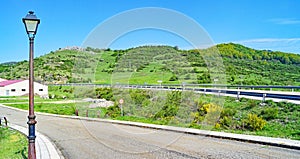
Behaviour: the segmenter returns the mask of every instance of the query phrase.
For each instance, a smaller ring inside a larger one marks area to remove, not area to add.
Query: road
[[[284,159],[289,158],[300,158],[300,151],[276,147],[250,143],[213,138],[179,133],[160,130],[156,130],[122,125],[112,124],[94,121],[90,121],[37,114],[37,130],[50,138],[59,148],[65,157],[71,159],[121,159],[141,159],[139,158],[155,159],[159,158],[166,159],[170,158],[174,159],[217,158],[227,158],[231,159],[238,158],[280,158]],[[27,112],[6,108],[0,106],[0,114],[7,117],[10,123],[22,126],[26,126],[27,118]]]

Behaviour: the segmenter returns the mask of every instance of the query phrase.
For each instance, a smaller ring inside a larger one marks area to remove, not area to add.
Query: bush
[[[169,81],[177,81],[178,79],[178,77],[174,74],[170,77]]]
[[[137,106],[147,106],[150,102],[149,103],[150,96],[148,91],[144,90],[141,90],[138,89],[134,90],[130,90],[129,93],[131,98]]]
[[[218,123],[216,123],[214,128],[218,130],[220,129],[221,125]]]
[[[177,115],[180,105],[181,100],[181,96],[182,92],[178,91],[172,91],[170,94],[169,92],[167,96],[167,100],[166,102],[160,111],[155,114],[154,117],[154,118],[158,119],[157,118],[163,119],[167,117],[173,117]]]
[[[222,110],[220,118],[221,117],[222,118],[226,116],[229,117],[233,117],[236,113],[237,111],[234,109],[230,108],[226,108]]]
[[[257,102],[254,100],[249,100],[248,102],[248,106],[249,108],[253,108],[257,106]]]
[[[278,109],[276,108],[265,108],[265,109],[261,111],[261,115],[264,119],[268,120],[275,119],[278,115]]]
[[[228,117],[226,116],[220,119],[220,125],[223,127],[227,128],[232,126],[232,117]]]
[[[204,116],[199,113],[201,112],[196,111],[198,112],[192,112],[191,115],[193,118],[193,120],[192,124],[199,124],[204,120]]]
[[[259,118],[256,114],[252,114],[250,113],[244,121],[245,125],[251,129],[252,130],[256,130],[254,131],[261,130],[262,130],[266,123],[266,121],[260,117]]]
[[[215,104],[210,103],[206,104],[199,102],[197,111],[192,113],[191,115],[194,119],[193,118],[193,123],[197,123],[199,124],[201,122],[206,122],[208,124],[212,124],[216,121],[220,114],[222,108],[219,106]]]
[[[107,112],[106,112],[105,116],[108,116],[112,118],[115,118],[121,115],[121,110],[118,105],[115,104],[114,106],[111,106],[107,108]]]
[[[77,86],[79,87],[75,87],[74,92],[75,99],[76,98],[95,98],[96,95],[95,92],[94,88],[81,86]]]
[[[265,103],[270,106],[275,106],[277,104],[272,100],[266,100]]]
[[[96,97],[99,99],[113,100],[113,93],[111,88],[96,88],[95,91]]]
[[[240,100],[240,102],[247,102],[249,100],[247,98],[241,97]]]

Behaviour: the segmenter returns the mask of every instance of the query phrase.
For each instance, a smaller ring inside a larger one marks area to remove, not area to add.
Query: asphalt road
[[[152,159],[163,159],[204,158],[246,158],[269,158],[296,159],[300,158],[300,151],[276,147],[257,144],[206,137],[151,129],[120,125],[99,122],[65,118],[37,114],[37,130],[50,138],[61,151],[66,158],[73,159],[121,159],[139,159],[143,158]],[[26,126],[27,118],[27,112],[19,111],[6,108],[0,106],[0,115],[8,118],[9,122],[22,126]]]

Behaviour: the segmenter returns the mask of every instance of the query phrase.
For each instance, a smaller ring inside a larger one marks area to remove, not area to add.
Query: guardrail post
[[[237,99],[239,102],[240,98],[240,91],[238,91],[237,94]]]
[[[267,95],[266,95],[264,92],[262,101],[265,102],[265,99]]]

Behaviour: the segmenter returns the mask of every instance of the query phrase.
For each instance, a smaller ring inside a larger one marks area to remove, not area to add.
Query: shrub
[[[218,123],[215,124],[215,129],[220,129],[221,125]]]
[[[250,113],[244,121],[245,125],[251,129],[252,130],[256,130],[254,131],[261,130],[262,130],[266,123],[266,121],[260,117],[259,118],[256,114],[252,114]]]
[[[257,106],[257,102],[254,100],[249,100],[248,102],[248,106],[249,108],[253,108]]]
[[[247,102],[249,100],[247,98],[241,97],[240,100],[240,102]]]
[[[199,102],[197,111],[191,114],[193,118],[194,118],[193,123],[199,123],[203,121],[204,122],[207,124],[211,124],[215,123],[215,122],[219,116],[222,108],[219,106],[215,104],[210,103],[206,104],[204,104],[201,102]]]
[[[113,93],[111,88],[96,88],[95,91],[96,97],[99,99],[113,100]]]
[[[231,117],[235,115],[237,111],[235,110],[237,109],[226,108],[222,110],[220,118],[221,117],[222,118],[226,116],[229,117]]]
[[[226,116],[220,119],[220,125],[226,128],[233,126],[232,125],[232,117],[228,117]]]
[[[266,100],[265,103],[270,106],[275,106],[277,104],[272,100]]]
[[[160,111],[155,114],[154,118],[160,118],[162,119],[168,117],[175,117],[178,112],[181,100],[181,92],[179,91],[172,91],[170,94],[169,92],[167,96],[167,100],[166,102]]]
[[[204,120],[204,116],[199,113],[201,112],[196,111],[198,112],[192,112],[191,115],[193,117],[193,121],[192,124],[198,124]]]
[[[77,86],[79,87],[75,87],[74,92],[75,99],[76,98],[94,98],[96,94],[95,95],[95,90],[93,88],[81,86]]]
[[[116,105],[108,107],[106,112],[105,116],[108,116],[113,118],[117,117],[121,115],[121,110],[118,105],[114,104]]]
[[[278,109],[276,108],[265,108],[265,109],[261,111],[261,115],[264,119],[268,120],[275,119],[278,115]]]
[[[170,77],[169,81],[177,81],[178,79],[178,77],[174,74]]]
[[[138,90],[130,90],[129,92],[131,99],[135,102],[133,103],[139,106],[146,106],[150,103],[149,101],[150,97],[149,92],[145,90],[141,90],[137,89]]]

